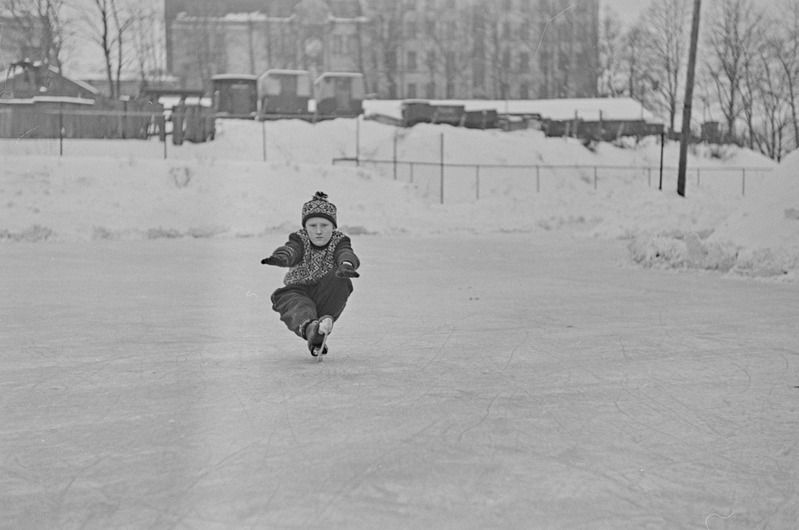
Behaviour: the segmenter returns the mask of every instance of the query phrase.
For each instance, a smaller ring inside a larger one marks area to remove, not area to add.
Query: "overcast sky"
[[[652,1],[658,0],[600,0],[600,16],[604,16],[605,8],[609,8],[616,12],[620,20],[626,25],[633,23],[649,4]],[[755,5],[775,10],[777,9],[781,0],[753,0]],[[705,16],[709,9],[715,2],[728,0],[702,0],[702,15]],[[692,0],[689,4],[693,5]]]

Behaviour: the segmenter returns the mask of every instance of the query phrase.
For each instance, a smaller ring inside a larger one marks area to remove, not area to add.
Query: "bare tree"
[[[104,66],[109,89],[109,97],[113,99],[119,97],[121,74],[126,58],[125,40],[126,32],[131,24],[132,17],[120,0],[92,0],[89,6],[81,9],[80,14],[83,24],[83,31],[90,40],[101,48],[104,60]]]
[[[640,24],[634,24],[622,37],[621,62],[622,78],[626,80],[626,88],[624,91],[629,97],[636,98],[645,104],[645,95],[643,87],[646,81],[646,61],[645,57],[646,41],[646,35]]]
[[[652,87],[656,95],[655,103],[668,113],[670,131],[674,131],[675,119],[678,111],[682,81],[687,54],[687,36],[684,29],[691,26],[688,22],[689,10],[687,0],[660,0],[651,4],[644,14],[643,22],[647,32],[647,47],[649,60],[648,75],[652,82]]]
[[[386,79],[389,98],[396,98],[399,93],[399,83],[400,67],[398,57],[402,40],[402,27],[404,7],[402,3],[391,0],[375,0],[371,16],[372,22],[370,26],[371,32],[370,39],[374,44],[371,51],[371,60],[374,72],[381,72]],[[376,79],[372,85],[377,86]]]
[[[790,108],[794,140],[792,147],[799,148],[799,109],[797,109],[799,94],[799,0],[784,0],[779,18],[774,22],[777,29],[769,40],[769,46],[783,72],[788,101]]]
[[[759,132],[756,136],[755,140],[761,152],[777,161],[781,160],[785,150],[785,133],[790,121],[790,114],[784,73],[779,65],[779,61],[774,57],[772,46],[764,46],[758,57],[762,67],[761,74],[756,82],[756,93],[759,97],[762,120]]]
[[[131,19],[131,41],[134,50],[140,85],[140,89],[145,88],[151,78],[162,76],[166,71],[165,46],[163,41],[164,29],[162,24],[163,16],[152,6],[141,6],[135,14],[131,11],[133,15]]]
[[[754,7],[751,0],[725,0],[714,4],[714,16],[710,18],[708,33],[709,54],[705,64],[726,122],[727,133],[731,139],[735,140],[735,123],[741,112],[741,82],[745,73],[751,66],[751,57],[750,50],[754,47],[764,15]]]
[[[455,92],[455,87],[460,85],[458,79],[468,71],[468,62],[471,56],[471,45],[469,34],[468,12],[463,9],[443,4],[434,4],[429,6],[426,14],[427,20],[425,27],[428,38],[432,45],[430,50],[434,52],[432,55],[438,64],[437,70],[441,71],[445,80],[445,97],[450,98],[459,97]]]
[[[623,45],[623,36],[622,27],[617,13],[608,7],[600,23],[599,45],[600,49],[599,57],[600,63],[600,73],[598,83],[598,92],[600,96],[616,97],[623,93],[624,87],[619,82],[621,75],[621,49]]]
[[[65,0],[1,0],[0,9],[5,10],[13,19],[17,30],[14,35],[20,39],[20,48],[33,56],[27,58],[35,61],[40,61],[55,67],[61,73],[63,62],[62,54],[67,36],[68,19],[64,14]]]

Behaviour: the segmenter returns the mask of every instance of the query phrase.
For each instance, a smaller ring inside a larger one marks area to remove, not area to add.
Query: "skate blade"
[[[323,358],[325,354],[322,352],[324,352],[326,343],[328,336],[326,333],[323,338],[323,341],[321,345],[317,348],[314,351],[316,357],[317,363],[322,362]]]

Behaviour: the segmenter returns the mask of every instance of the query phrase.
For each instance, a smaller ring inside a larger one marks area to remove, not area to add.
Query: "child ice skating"
[[[302,229],[289,235],[288,241],[260,263],[289,268],[284,278],[284,286],[274,291],[271,297],[273,308],[290,330],[307,341],[308,348],[313,356],[327,354],[326,339],[332,331],[334,322],[340,317],[353,290],[351,278],[357,278],[360,262],[352,248],[350,238],[337,230],[337,209],[324,192],[318,192],[302,208]]]

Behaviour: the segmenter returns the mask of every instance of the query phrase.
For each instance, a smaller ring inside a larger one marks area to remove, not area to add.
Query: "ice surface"
[[[348,308],[330,338],[331,353],[317,365],[301,341],[282,326],[267,299],[280,282],[281,271],[258,263],[282,238],[148,240],[6,244],[3,249],[0,432],[0,528],[791,528],[799,518],[797,499],[798,285],[724,279],[716,275],[640,269],[628,264],[624,242],[574,237],[566,230],[539,234],[355,237],[354,246],[364,263]]]

